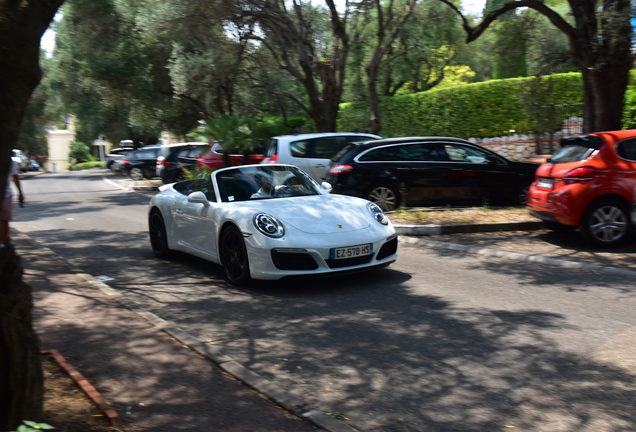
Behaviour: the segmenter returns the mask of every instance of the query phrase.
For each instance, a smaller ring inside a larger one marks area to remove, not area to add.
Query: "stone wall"
[[[469,141],[488,148],[510,159],[517,160],[524,160],[531,159],[533,155],[552,154],[561,147],[559,143],[562,138],[582,133],[582,127],[583,119],[580,117],[572,117],[565,120],[562,129],[550,135],[546,134],[537,138],[533,135],[521,135],[515,134],[507,136],[480,139],[470,138]]]

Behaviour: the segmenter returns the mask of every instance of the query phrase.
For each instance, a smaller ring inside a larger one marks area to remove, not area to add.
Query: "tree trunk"
[[[22,275],[22,268],[13,246],[10,244],[0,250],[0,330],[0,400],[0,431],[13,430],[24,420],[40,420],[42,413],[43,381],[38,339],[32,328],[31,312],[32,308],[31,287],[21,281]]]
[[[309,113],[316,128],[317,132],[336,132],[339,107],[342,95],[342,78],[344,71],[338,68],[330,61],[323,61],[318,64],[317,70],[322,90],[319,91],[312,74],[310,70],[306,70],[307,75],[306,84],[312,84],[305,86],[308,92],[310,108]]]
[[[622,129],[622,121],[625,92],[628,84],[631,65],[628,55],[623,62],[614,62],[603,67],[595,68],[581,67],[584,90],[584,133],[617,130]]]
[[[366,133],[374,134],[378,135],[381,130],[381,119],[379,97],[377,89],[377,79],[379,67],[379,58],[376,64],[373,60],[366,69],[367,77],[367,86],[369,99],[370,115],[369,120],[365,129]]]
[[[21,281],[22,271],[20,261],[12,245],[8,244],[0,252],[0,431],[14,430],[24,420],[38,420],[42,408],[43,382],[37,337],[32,328],[31,314],[32,306],[30,287]],[[11,150],[16,144],[27,103],[41,76],[39,67],[40,43],[41,36],[48,27],[63,0],[41,0],[32,2],[16,1],[0,1],[0,102],[0,182],[0,192],[5,190],[10,162]]]

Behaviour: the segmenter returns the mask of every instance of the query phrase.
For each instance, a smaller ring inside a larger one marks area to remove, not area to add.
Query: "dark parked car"
[[[150,178],[155,177],[156,169],[156,160],[160,153],[161,146],[148,146],[128,153],[125,157],[121,168],[122,172],[134,180],[141,180],[144,178]]]
[[[121,163],[127,154],[135,150],[134,148],[130,147],[121,147],[115,148],[110,150],[105,159],[106,164],[106,168],[116,171],[121,167]]]
[[[204,152],[209,150],[210,146],[206,143],[202,143],[176,148],[170,154],[161,161],[163,167],[161,170],[161,178],[163,183],[167,184],[179,181],[184,180],[184,170],[194,170],[197,166],[197,158]]]
[[[223,158],[223,146],[219,143],[210,143],[212,149],[200,155],[197,165],[199,169],[204,169],[213,170],[225,167],[225,162]],[[252,148],[252,152],[247,157],[241,154],[230,154],[229,156],[230,162],[232,166],[239,166],[245,164],[259,164],[265,157],[262,153],[262,149],[256,148]]]
[[[436,137],[402,137],[350,144],[333,157],[328,179],[333,187],[333,193],[357,196],[374,202],[386,211],[393,210],[402,204],[409,206],[426,205],[466,205],[501,204],[524,205],[529,188],[539,164],[513,161],[483,147],[458,138]]]

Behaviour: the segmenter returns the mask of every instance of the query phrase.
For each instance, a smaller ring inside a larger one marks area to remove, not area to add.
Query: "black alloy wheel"
[[[145,179],[144,178],[144,174],[143,172],[140,168],[136,167],[132,167],[134,168],[131,168],[129,174],[130,178],[136,181]]]
[[[391,211],[396,209],[400,203],[400,197],[398,191],[393,186],[385,184],[379,184],[372,187],[367,194],[366,199],[376,204],[384,211]]]
[[[245,285],[251,280],[247,250],[245,244],[242,233],[235,227],[231,227],[226,229],[222,232],[220,244],[221,254],[221,261],[227,280],[231,283],[238,286]]]
[[[517,195],[517,205],[526,207],[527,203],[528,195],[530,187],[530,185],[526,185],[520,189]]]
[[[164,220],[161,214],[158,210],[154,210],[149,217],[149,233],[152,250],[156,257],[163,259],[169,258],[171,252],[168,245],[167,233]]]

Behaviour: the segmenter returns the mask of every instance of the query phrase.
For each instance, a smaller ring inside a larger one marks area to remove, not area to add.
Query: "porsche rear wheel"
[[[221,250],[221,261],[224,271],[226,277],[229,282],[235,285],[245,285],[251,280],[247,250],[245,244],[242,233],[235,227],[231,227],[224,230],[221,236],[220,248]]]
[[[161,214],[158,210],[154,210],[151,214],[149,220],[149,233],[152,250],[156,257],[164,259],[170,257],[171,251],[168,246],[167,233],[164,220]]]

